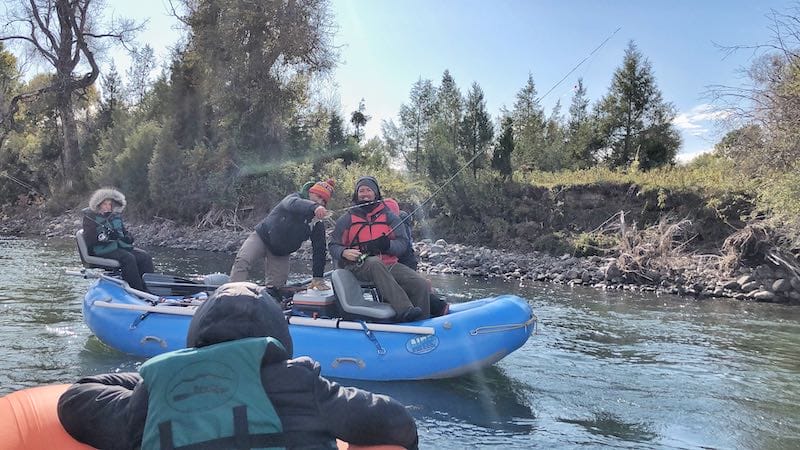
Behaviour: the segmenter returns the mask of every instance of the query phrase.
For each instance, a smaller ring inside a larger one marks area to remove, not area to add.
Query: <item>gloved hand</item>
[[[110,241],[118,240],[121,238],[120,237],[119,233],[115,230],[110,230],[107,234],[107,240]]]
[[[385,253],[389,250],[390,246],[390,239],[385,235],[381,235],[380,237],[369,241],[367,241],[362,244],[367,254],[368,253],[374,255]]]
[[[330,286],[325,282],[323,278],[319,277],[314,277],[311,282],[308,286],[308,289],[321,290],[330,290]]]
[[[126,233],[119,239],[122,241],[128,244],[133,244],[134,240],[134,238],[130,233]]]

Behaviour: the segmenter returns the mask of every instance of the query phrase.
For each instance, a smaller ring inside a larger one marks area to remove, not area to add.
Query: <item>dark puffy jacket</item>
[[[286,349],[286,354],[268,352],[262,364],[260,382],[276,410],[285,432],[300,432],[319,437],[319,443],[301,448],[332,448],[334,438],[361,445],[394,444],[412,448],[417,448],[416,424],[404,406],[389,397],[338,384],[321,377],[319,364],[306,357],[291,359],[292,345],[287,323],[279,306],[259,287],[250,283],[231,283],[222,287],[199,308],[192,320],[187,338],[188,346],[200,347],[247,337],[271,336],[281,341]],[[140,446],[147,412],[148,392],[137,373],[100,375],[84,378],[67,390],[59,400],[58,413],[64,428],[75,438],[90,445],[105,449],[130,449]]]
[[[312,228],[310,224],[314,217],[314,212],[318,205],[312,201],[305,199],[298,193],[294,193],[287,196],[268,213],[267,217],[256,226],[255,231],[272,253],[278,256],[286,256],[298,250],[304,241],[311,239],[312,247],[312,272],[314,277],[322,277],[326,260],[326,241],[324,224],[320,221],[316,222]]]
[[[267,216],[256,226],[255,230],[274,255],[285,256],[297,251],[303,242],[311,236],[310,223],[314,217],[314,211],[319,205],[309,200],[303,199],[297,192],[287,196],[269,212]]]

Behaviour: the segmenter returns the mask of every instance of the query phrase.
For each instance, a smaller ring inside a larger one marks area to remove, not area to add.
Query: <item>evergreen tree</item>
[[[342,117],[335,111],[331,111],[330,116],[327,137],[327,145],[331,152],[335,152],[342,149],[346,144],[347,138],[345,134]]]
[[[19,88],[19,73],[17,69],[17,59],[12,53],[6,50],[4,43],[0,40],[0,126],[6,125],[10,120],[9,114],[10,100],[16,93]],[[0,139],[0,147],[2,147],[2,139]]]
[[[359,148],[357,143],[349,139],[344,128],[344,121],[338,112],[333,111],[330,116],[330,121],[328,131],[328,145],[330,149],[336,157],[340,158],[346,167],[355,162],[359,159]],[[325,158],[317,158],[313,167],[315,172],[321,171],[324,164],[328,160]]]
[[[404,150],[407,146],[406,139],[406,135],[403,129],[399,126],[391,119],[387,120],[384,120],[381,125],[381,132],[383,140],[385,144],[385,148],[390,157],[395,158],[403,154]]]
[[[364,99],[362,98],[359,104],[358,109],[352,112],[350,121],[354,127],[354,132],[353,136],[357,142],[361,142],[364,136],[364,132],[363,129],[371,117],[364,114],[365,106]]]
[[[616,70],[609,92],[600,102],[598,110],[601,131],[608,153],[605,161],[612,167],[628,167],[636,160],[639,168],[647,169],[673,163],[678,149],[681,143],[680,136],[673,126],[672,121],[676,115],[674,106],[664,101],[661,92],[657,87],[650,63],[631,41],[626,50],[622,66]]]
[[[408,104],[403,104],[400,109],[400,120],[402,129],[410,149],[405,151],[404,155],[407,165],[412,172],[419,173],[425,150],[425,144],[435,111],[435,106],[436,91],[431,81],[420,78],[412,87]]]
[[[445,70],[443,74],[441,84],[437,92],[436,102],[435,125],[445,137],[445,142],[449,143],[450,150],[455,153],[458,147],[458,131],[463,112],[463,102],[462,95],[449,71]]]
[[[459,130],[463,113],[463,98],[454,80],[447,69],[442,76],[441,86],[437,90],[431,129],[426,139],[427,150],[425,156],[425,168],[429,177],[433,180],[444,180],[460,166],[459,143]]]
[[[565,148],[565,136],[563,118],[560,112],[561,108],[561,104],[558,100],[553,108],[551,114],[546,121],[543,138],[543,146],[537,166],[542,170],[549,171],[557,171],[567,167],[569,163]]]
[[[483,161],[487,159],[485,153],[488,145],[492,140],[494,132],[491,120],[487,111],[483,91],[476,81],[471,87],[466,99],[464,113],[460,127],[460,145],[465,159],[473,161],[470,163],[474,177],[477,178],[477,170],[483,166]]]
[[[544,113],[539,101],[538,95],[532,75],[529,74],[526,84],[517,94],[512,113],[517,159],[516,166],[531,169],[539,168],[542,154],[545,123]]]
[[[569,116],[566,134],[568,156],[574,168],[585,168],[594,166],[595,162],[594,152],[597,150],[598,145],[593,128],[593,121],[589,111],[589,101],[586,89],[583,84],[583,80],[579,78],[576,85],[569,110]]]
[[[514,151],[515,147],[513,125],[513,120],[508,113],[505,113],[501,122],[501,133],[495,146],[492,158],[492,167],[500,173],[505,179],[509,179],[512,173],[512,168],[511,157]]]
[[[112,61],[107,75],[101,76],[101,85],[103,98],[98,113],[98,117],[96,131],[103,131],[113,126],[114,112],[121,108],[123,92],[123,88],[121,79],[115,65]]]

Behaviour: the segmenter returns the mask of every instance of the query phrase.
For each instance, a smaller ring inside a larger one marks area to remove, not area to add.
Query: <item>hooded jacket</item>
[[[268,213],[267,217],[260,222],[255,228],[255,232],[274,255],[281,256],[286,256],[298,250],[304,241],[310,239],[312,246],[312,271],[314,277],[322,277],[326,260],[326,248],[325,227],[322,221],[313,222],[315,209],[321,205],[302,197],[300,193],[294,193],[287,196]]]
[[[344,262],[342,254],[346,248],[358,248],[358,244],[371,239],[379,238],[381,234],[386,234],[390,237],[390,247],[381,257],[385,264],[391,264],[397,261],[397,257],[404,254],[411,243],[403,231],[394,231],[387,234],[389,230],[396,230],[402,226],[400,218],[389,210],[383,202],[377,202],[383,198],[376,178],[369,176],[364,176],[357,180],[352,197],[354,207],[350,209],[350,214],[344,214],[336,221],[328,248],[335,265],[342,267]],[[367,186],[375,192],[375,204],[359,206],[357,193],[360,186]],[[354,242],[354,235],[359,235],[358,242]]]
[[[112,200],[113,206],[112,211],[119,214],[123,211],[127,204],[125,196],[120,192],[113,188],[102,188],[95,191],[90,198],[88,207],[94,212],[98,214],[100,213],[99,207],[102,202],[107,199]]]
[[[345,387],[321,377],[319,364],[306,357],[291,359],[292,342],[287,323],[281,309],[262,287],[245,282],[224,284],[195,312],[187,334],[187,345],[198,347],[250,337],[272,336],[283,344],[285,351],[270,345],[261,363],[261,379],[252,381],[261,384],[280,418],[284,432],[297,432],[321,437],[317,445],[303,446],[304,449],[319,448],[335,448],[334,438],[361,445],[394,444],[412,448],[417,448],[416,424],[404,406],[391,398],[350,387]],[[63,394],[58,403],[58,414],[64,428],[76,439],[98,448],[109,449],[131,449],[141,445],[149,395],[138,374],[105,374],[81,379]]]
[[[125,229],[121,214],[127,203],[124,195],[116,189],[110,188],[102,188],[95,191],[90,198],[88,207],[82,210],[82,225],[84,232],[84,238],[91,254],[101,256],[109,253],[119,248],[130,249],[134,240],[131,234]],[[99,208],[101,203],[108,198],[112,201],[112,211],[108,213],[102,213]]]

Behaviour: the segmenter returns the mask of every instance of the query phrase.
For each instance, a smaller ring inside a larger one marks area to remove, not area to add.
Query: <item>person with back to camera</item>
[[[121,215],[126,205],[125,195],[113,188],[101,188],[93,193],[89,201],[89,207],[82,210],[82,217],[83,236],[90,254],[96,256],[113,259],[119,261],[123,279],[133,288],[144,291],[145,286],[141,276],[145,273],[150,273],[154,272],[152,259],[148,253],[143,250],[133,246],[134,238],[125,227]]]
[[[195,449],[283,447],[291,449],[335,449],[337,438],[355,445],[397,445],[416,450],[419,442],[415,422],[404,406],[390,397],[339,384],[320,376],[321,365],[307,357],[292,359],[292,341],[284,314],[265,288],[246,282],[224,284],[197,310],[189,325],[186,349],[166,353],[150,359],[141,366],[140,373],[114,373],[85,377],[67,389],[58,401],[58,416],[66,431],[77,440],[100,449]]]
[[[305,188],[300,192],[290,194],[274,207],[247,238],[238,252],[231,270],[230,282],[247,281],[251,268],[257,260],[263,259],[265,266],[265,284],[276,289],[282,288],[286,283],[289,272],[289,255],[298,250],[304,241],[310,239],[312,246],[312,281],[308,288],[322,290],[330,289],[323,279],[326,259],[326,243],[324,219],[330,215],[326,207],[332,196],[335,182],[331,179],[310,185],[305,196]]]
[[[428,282],[416,272],[403,264],[398,264],[398,256],[407,251],[408,240],[398,216],[391,212],[382,201],[381,193],[376,178],[366,175],[357,180],[352,199],[354,207],[350,208],[350,213],[340,217],[336,222],[329,247],[332,259],[341,268],[349,270],[361,281],[374,283],[381,296],[396,311],[396,317],[399,322],[408,322],[428,318],[430,314]]]

